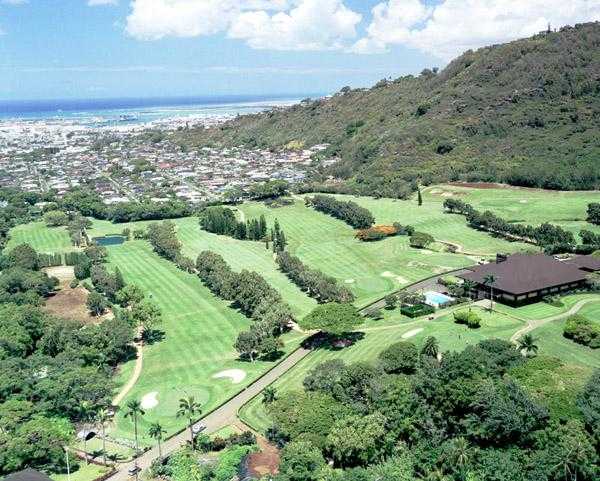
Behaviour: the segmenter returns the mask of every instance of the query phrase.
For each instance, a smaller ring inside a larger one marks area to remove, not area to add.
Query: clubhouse
[[[458,276],[464,280],[473,282],[475,286],[471,292],[472,296],[477,299],[490,298],[490,285],[485,280],[491,275],[495,280],[492,285],[494,300],[511,305],[519,305],[539,301],[543,296],[553,295],[586,286],[587,275],[600,271],[600,259],[590,256],[579,256],[563,261],[558,260],[553,257],[541,254],[537,255],[517,254],[508,256],[499,254],[494,262],[473,267],[470,271]]]

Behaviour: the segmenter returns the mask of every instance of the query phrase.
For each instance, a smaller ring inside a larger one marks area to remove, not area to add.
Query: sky
[[[466,50],[528,36],[545,29],[550,22],[554,29],[569,24],[600,20],[600,0],[0,0],[0,100],[30,99],[250,95],[291,95],[332,93],[347,85],[354,87],[369,86],[381,79],[419,73],[424,68],[443,67],[453,58]]]

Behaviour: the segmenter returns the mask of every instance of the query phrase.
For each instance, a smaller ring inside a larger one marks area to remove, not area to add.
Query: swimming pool
[[[426,304],[430,305],[434,307],[439,307],[444,305],[454,300],[453,298],[441,293],[433,291],[429,291],[425,293]]]

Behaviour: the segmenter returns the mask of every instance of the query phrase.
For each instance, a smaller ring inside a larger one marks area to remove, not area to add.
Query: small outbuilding
[[[471,268],[469,272],[459,275],[463,280],[472,282],[476,285],[470,294],[477,299],[490,298],[490,293],[492,289],[494,300],[511,305],[520,305],[537,301],[542,297],[584,287],[589,274],[600,271],[600,260],[590,256],[578,256],[566,261],[560,261],[551,256],[543,255],[516,254],[508,256],[498,255],[496,261]],[[489,280],[490,276],[494,277],[494,282],[490,284]]]
[[[2,481],[52,481],[50,477],[43,473],[31,468],[26,468],[26,469],[13,473],[4,478]]]

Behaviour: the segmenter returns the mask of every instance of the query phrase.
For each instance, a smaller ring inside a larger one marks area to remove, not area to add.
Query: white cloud
[[[468,49],[496,43],[504,42],[534,34],[546,28],[549,22],[554,27],[600,19],[600,0],[444,0],[436,6],[428,7],[423,0],[389,0],[379,4],[372,9],[373,19],[367,30],[367,36],[355,43],[353,50],[358,53],[374,53],[385,51],[388,45],[400,44],[419,49],[443,59],[448,60]]]
[[[361,16],[344,5],[343,0],[133,0],[131,13],[127,18],[126,32],[139,40],[156,40],[166,37],[192,37],[225,33],[231,38],[245,40],[251,47],[259,49],[294,50],[319,50],[344,48],[348,40],[353,40],[356,36],[356,26],[361,20]]]
[[[114,5],[118,5],[118,0],[88,0],[87,5],[90,6],[97,6]]]
[[[341,0],[304,0],[288,12],[280,12],[270,15],[264,11],[244,12],[236,18],[229,29],[228,36],[232,38],[243,39],[252,47],[258,49],[291,50],[316,50],[339,49],[343,48],[347,40],[356,38],[356,25],[363,19],[360,15],[346,7]]]

